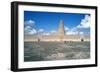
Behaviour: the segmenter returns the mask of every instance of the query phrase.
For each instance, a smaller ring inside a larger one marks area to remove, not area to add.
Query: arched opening
[[[40,38],[38,38],[38,42],[40,42]]]
[[[85,41],[83,40],[85,39],[81,38],[81,42]]]

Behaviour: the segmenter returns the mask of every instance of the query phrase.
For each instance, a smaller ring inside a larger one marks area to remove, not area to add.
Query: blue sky
[[[66,34],[70,34],[71,32],[71,34],[75,33],[76,34],[78,32],[80,32],[81,35],[81,33],[84,34],[82,33],[86,34],[90,34],[90,23],[89,18],[90,20],[90,14],[75,13],[65,13],[51,12],[40,12],[28,11],[24,11],[24,24],[25,32],[33,32],[34,35],[34,31],[36,33],[40,30],[43,32],[47,33],[51,33],[51,31],[57,32],[58,27],[60,20],[63,20],[65,29],[66,29]],[[27,28],[28,26],[28,30]]]

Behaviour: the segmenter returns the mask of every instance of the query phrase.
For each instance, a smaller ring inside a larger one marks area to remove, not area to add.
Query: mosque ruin
[[[26,35],[25,33],[24,37],[24,41],[27,42],[40,41],[90,41],[90,36],[86,35],[80,35],[82,34],[74,35],[67,35],[65,34],[64,23],[61,19],[60,21],[57,33],[56,33],[53,35]]]

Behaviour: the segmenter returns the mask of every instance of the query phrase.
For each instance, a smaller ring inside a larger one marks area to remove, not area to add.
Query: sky
[[[52,12],[44,12],[28,11],[24,11],[24,30],[25,34],[36,34],[38,33],[44,35],[49,35],[57,33],[58,27],[61,19],[64,23],[64,26],[66,35],[73,35],[82,34],[87,35],[85,34],[90,34],[90,16],[91,18],[90,14],[74,13],[68,13]]]

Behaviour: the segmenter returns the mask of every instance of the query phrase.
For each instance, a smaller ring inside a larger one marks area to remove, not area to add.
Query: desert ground
[[[44,61],[59,60],[68,60],[83,59],[89,59],[90,57],[90,42],[84,42],[86,41],[82,42],[77,42],[79,41],[75,42],[76,41],[72,42],[45,42],[39,41],[41,42],[24,42],[24,60],[25,62],[38,61]]]

